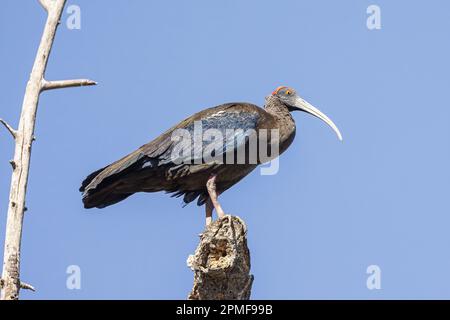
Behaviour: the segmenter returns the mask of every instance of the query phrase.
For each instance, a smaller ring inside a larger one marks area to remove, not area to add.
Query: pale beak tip
[[[337,136],[340,141],[344,141],[342,135],[337,127],[333,122],[333,121],[326,116],[326,115],[303,99],[297,96],[297,99],[295,104],[294,105],[300,110],[302,110],[320,119],[333,129]]]

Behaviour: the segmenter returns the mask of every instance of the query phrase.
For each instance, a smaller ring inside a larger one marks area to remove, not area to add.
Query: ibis
[[[153,140],[122,158],[88,175],[81,185],[82,199],[85,208],[104,208],[119,202],[138,192],[157,192],[164,191],[176,197],[182,197],[184,204],[196,201],[199,206],[205,205],[206,224],[211,223],[214,209],[220,219],[226,214],[218,200],[218,196],[241,180],[259,165],[272,160],[284,152],[293,141],[296,133],[296,125],[291,113],[295,111],[303,111],[320,119],[333,129],[339,140],[343,140],[340,131],[330,118],[299,96],[294,88],[279,86],[267,97],[263,108],[250,103],[227,103],[201,111],[180,122]]]

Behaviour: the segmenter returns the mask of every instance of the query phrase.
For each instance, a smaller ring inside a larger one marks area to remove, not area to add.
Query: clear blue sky
[[[221,197],[226,211],[246,219],[255,281],[251,297],[264,299],[351,298],[450,298],[450,210],[448,193],[450,177],[450,110],[449,99],[450,75],[450,3],[446,1],[258,1],[78,1],[67,1],[81,7],[81,30],[67,30],[64,13],[47,70],[47,79],[90,77],[100,83],[97,87],[46,92],[41,96],[32,161],[22,249],[22,280],[37,286],[37,293],[22,292],[22,298],[88,298],[184,299],[192,286],[193,274],[186,266],[186,257],[194,251],[204,224],[204,209],[193,205],[182,208],[180,199],[172,199],[164,194],[140,194],[105,210],[83,210],[78,188],[84,176],[139,147],[185,117],[204,108],[231,101],[247,101],[262,105],[265,96],[280,84],[288,84],[334,120],[345,136],[342,144],[322,122],[305,114],[295,114],[298,130],[295,142],[281,158],[279,174],[262,177],[257,170]],[[37,1],[5,0],[0,11],[0,115],[16,127],[25,88],[46,16]],[[2,127],[0,134],[0,236],[3,243],[11,171],[8,161],[13,155],[13,141]],[[372,3],[381,7],[382,29],[371,31],[366,28],[366,8]],[[66,267],[77,264],[81,269],[82,290],[66,289]],[[381,290],[366,289],[366,267],[375,264],[381,268]]]

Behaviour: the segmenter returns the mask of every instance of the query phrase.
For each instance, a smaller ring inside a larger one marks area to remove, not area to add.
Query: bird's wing
[[[222,156],[227,152],[234,151],[244,145],[248,138],[249,133],[256,132],[257,126],[262,114],[261,109],[256,106],[240,103],[228,104],[206,110],[207,112],[195,115],[189,119],[183,126],[178,126],[174,129],[170,131],[170,135],[165,136],[163,140],[155,144],[161,146],[156,153],[154,143],[148,144],[149,150],[145,150],[145,154],[149,157],[150,165],[154,165],[154,160],[156,156],[158,160],[157,165],[176,164],[195,164],[200,163],[204,164],[207,160],[202,156],[207,155],[213,155],[215,159]],[[180,143],[182,137],[184,145]]]
[[[248,129],[252,129],[256,130],[260,121],[266,116],[264,110],[254,105],[245,103],[230,103],[204,110],[182,121],[152,141],[121,159],[91,174],[84,180],[80,189],[84,198],[90,193],[107,186],[120,180],[124,177],[134,176],[154,169],[172,167],[180,163],[185,163],[191,159],[195,164],[197,159],[194,155],[203,154],[202,149],[206,143],[198,144],[192,143],[186,152],[178,154],[174,152],[178,141],[174,136],[178,129],[183,129],[194,139],[194,132],[196,124],[201,122],[202,130],[215,129],[222,133],[223,137],[223,141],[215,140],[209,144],[211,148],[223,153],[229,148],[234,149],[245,143],[246,136],[245,133]],[[235,129],[234,135],[234,139],[226,139],[227,129]],[[223,148],[219,150],[215,144],[221,143]],[[203,163],[202,169],[208,169]],[[191,155],[190,159],[185,154]]]

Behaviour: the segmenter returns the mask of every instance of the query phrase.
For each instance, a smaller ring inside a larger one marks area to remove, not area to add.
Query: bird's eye
[[[287,90],[285,91],[286,95],[290,95],[291,93],[291,91],[289,90]]]

